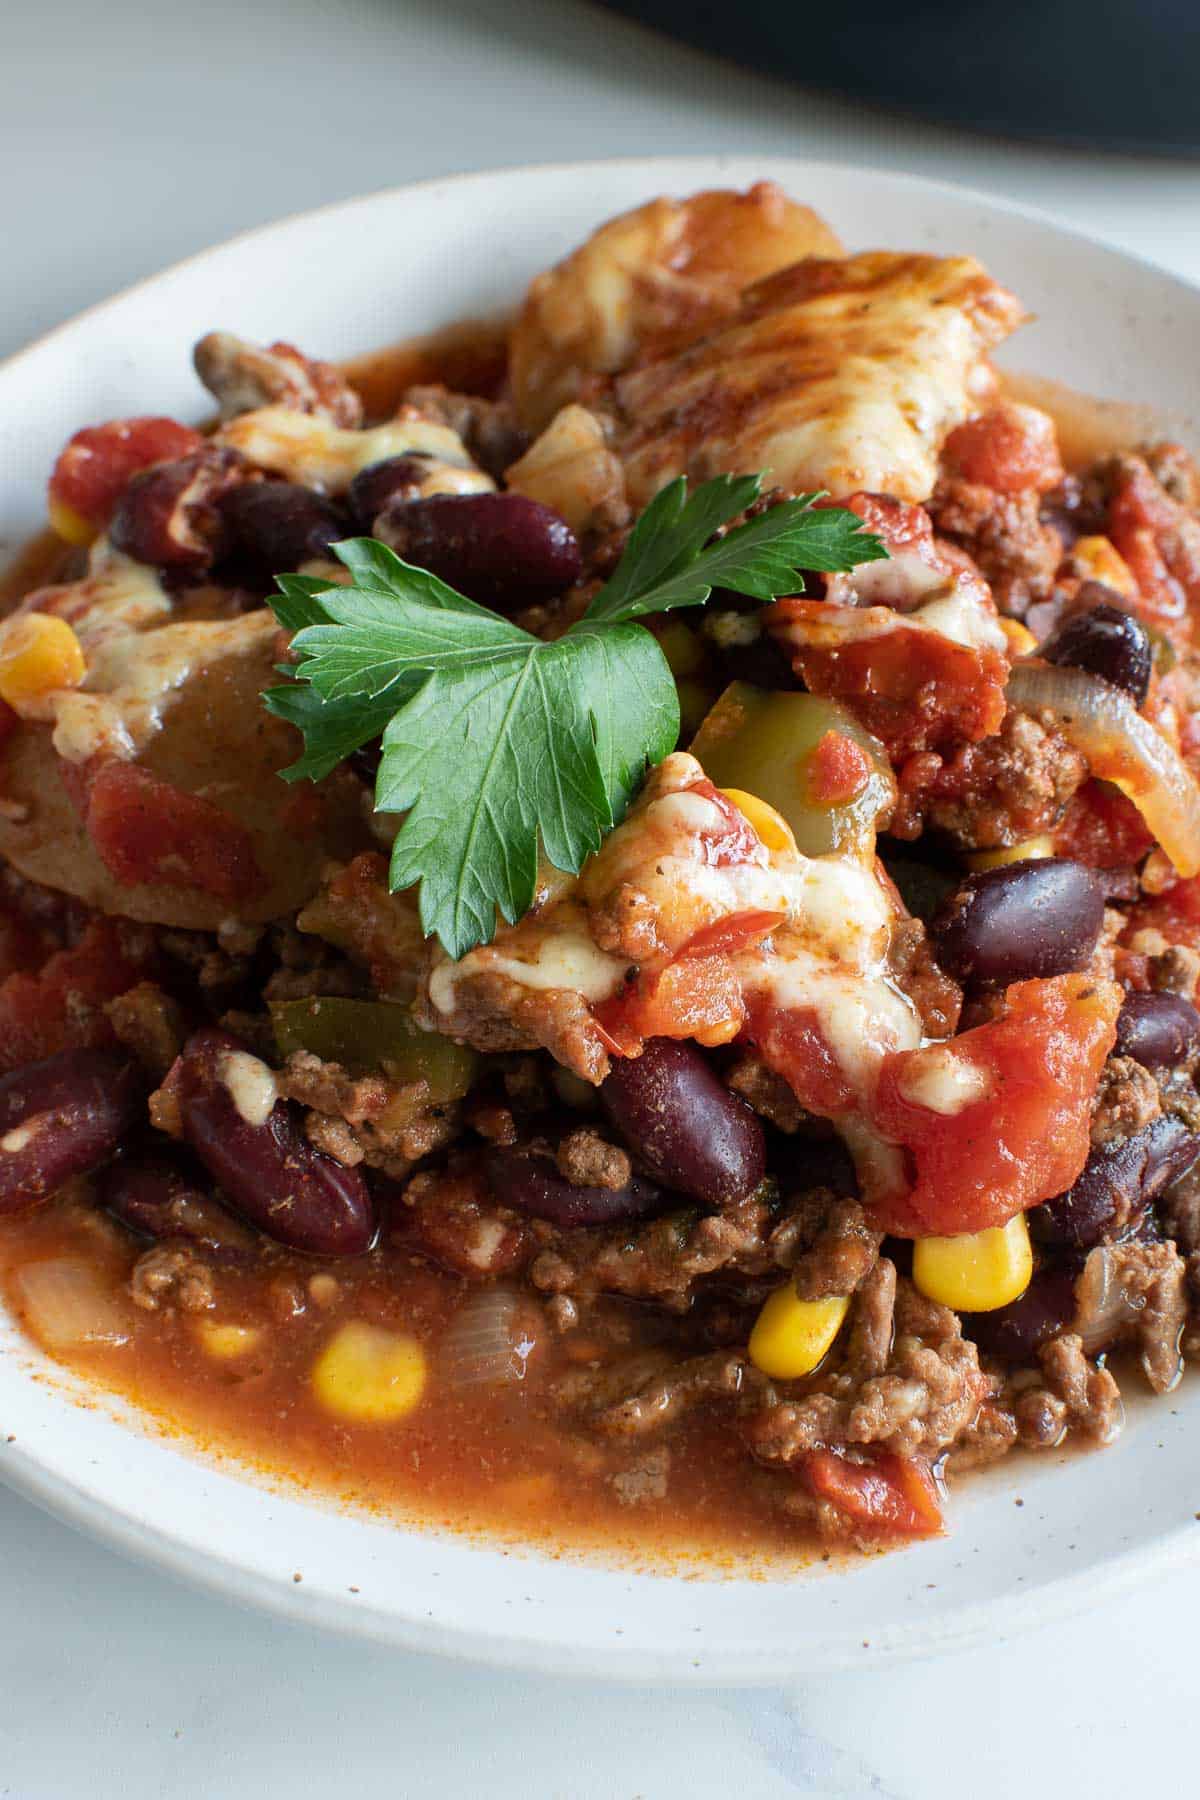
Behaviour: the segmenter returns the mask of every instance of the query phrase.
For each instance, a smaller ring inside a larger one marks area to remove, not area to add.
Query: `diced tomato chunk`
[[[251,898],[262,889],[264,879],[248,832],[207,798],[178,789],[158,775],[135,764],[115,761],[102,765],[91,777],[87,799],[86,830],[107,869],[121,885],[157,884],[193,889],[233,903]]]
[[[895,558],[912,551],[932,566],[937,566],[939,553],[934,541],[931,517],[925,507],[884,494],[858,491],[846,499],[828,497],[816,503],[818,508],[844,508],[856,514],[863,522],[864,530],[881,537],[891,557]]]
[[[76,431],[57,459],[48,484],[51,515],[63,508],[97,534],[107,526],[121,493],[133,475],[155,463],[181,457],[202,446],[201,434],[168,418],[147,416],[113,421]]]
[[[1137,582],[1142,611],[1167,624],[1186,615],[1190,606],[1200,605],[1200,523],[1156,481],[1147,465],[1138,458],[1122,458],[1110,497],[1107,516],[1107,533]]]
[[[943,452],[944,463],[965,482],[981,485],[1000,493],[1011,494],[1032,488],[1047,493],[1064,479],[1054,420],[1038,408],[1007,401],[956,428],[947,438]]]
[[[1200,949],[1200,876],[1175,882],[1159,899],[1141,902],[1134,910],[1130,919],[1130,930],[1155,929],[1162,933],[1168,943]]]
[[[930,1537],[943,1531],[940,1489],[927,1463],[920,1458],[880,1452],[868,1462],[853,1462],[836,1451],[825,1449],[807,1452],[798,1468],[813,1494],[832,1503],[863,1535],[884,1538]]]
[[[1140,862],[1155,841],[1132,801],[1109,783],[1090,778],[1072,798],[1061,821],[1054,831],[1055,854],[1097,868],[1108,869],[1128,866]]]
[[[1062,1193],[1079,1175],[1088,1154],[1091,1104],[1103,1063],[1115,1039],[1115,1021],[1124,995],[1117,983],[1070,975],[1015,984],[1007,990],[1005,1014],[934,1048],[938,1056],[952,1055],[976,1081],[959,1086],[956,1108],[944,1112],[922,1102],[930,1090],[914,1079],[934,1050],[894,1052],[884,1063],[873,1106],[874,1123],[885,1137],[909,1150],[915,1177],[908,1192],[873,1202],[876,1223],[900,1236],[968,1233],[1003,1224],[1016,1213]]]
[[[761,910],[750,910],[715,920],[695,933],[678,953],[684,957],[734,955],[757,946],[781,924],[786,914]]]
[[[894,758],[965,741],[978,741],[997,732],[1005,714],[1006,660],[998,650],[966,646],[936,630],[898,623],[892,628],[848,630],[842,642],[830,642],[832,609],[817,601],[786,598],[772,608],[772,618],[810,691],[845,703],[860,722],[883,741]],[[827,641],[802,644],[787,641],[787,624],[810,621]]]
[[[154,958],[149,935],[110,919],[93,919],[76,945],[53,954],[37,973],[15,972],[0,984],[0,1071],[10,1071],[70,1048],[100,1047],[114,1041],[103,1003],[121,994],[153,970]]]
[[[635,984],[595,1008],[595,1017],[603,1033],[625,1055],[638,1055],[645,1039],[652,1037],[691,1038],[708,1045],[730,1042],[740,1031],[745,1015],[740,979],[734,966],[725,955],[682,956],[657,972],[644,974]]]
[[[820,1028],[816,1012],[810,1008],[785,1009],[756,997],[750,1003],[744,1039],[768,1066],[787,1081],[801,1106],[823,1117],[836,1118],[856,1106],[856,1095]]]
[[[819,806],[832,807],[848,804],[861,793],[872,773],[872,764],[864,749],[845,733],[830,729],[819,739],[810,756],[807,773],[810,798]]]

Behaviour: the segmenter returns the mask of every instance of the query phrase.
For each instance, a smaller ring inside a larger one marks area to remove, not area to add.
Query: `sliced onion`
[[[497,1386],[523,1381],[529,1357],[537,1346],[532,1324],[532,1309],[522,1295],[512,1287],[500,1284],[471,1292],[451,1320],[439,1346],[438,1359],[442,1380],[449,1386],[461,1388]]]
[[[79,1258],[60,1257],[27,1264],[17,1272],[16,1283],[25,1325],[36,1338],[51,1350],[67,1350],[89,1344],[123,1344],[130,1336],[128,1319],[110,1283],[93,1265]]]
[[[1027,710],[1049,710],[1058,719],[1065,737],[1086,757],[1092,773],[1113,783],[1131,799],[1180,876],[1187,879],[1200,873],[1200,787],[1169,741],[1138,712],[1128,694],[1086,671],[1029,660],[1014,664],[1006,688],[1010,702]]]
[[[1142,1302],[1130,1296],[1121,1278],[1110,1246],[1100,1246],[1090,1252],[1075,1287],[1076,1315],[1073,1328],[1081,1337],[1085,1352],[1090,1356],[1109,1348],[1137,1321],[1142,1308]]]

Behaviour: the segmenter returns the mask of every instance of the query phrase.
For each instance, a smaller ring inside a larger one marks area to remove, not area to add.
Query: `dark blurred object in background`
[[[861,0],[847,12],[781,0],[738,0],[718,6],[703,0],[605,0],[614,10],[721,55],[792,79],[812,89],[827,89],[988,132],[1111,149],[1192,152],[1200,150],[1200,0]]]

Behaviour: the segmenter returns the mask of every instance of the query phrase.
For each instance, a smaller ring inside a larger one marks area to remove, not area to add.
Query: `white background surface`
[[[119,1562],[0,1490],[0,1794],[28,1800],[88,1800],[341,1794],[595,1800],[808,1796],[926,1800],[1137,1792],[1150,1773],[1186,1792],[1200,1684],[1194,1649],[1200,1570],[1062,1627],[950,1662],[858,1674],[807,1683],[800,1693],[635,1692],[498,1675],[330,1640],[242,1613]],[[1200,280],[1200,166],[1027,149],[870,114],[735,71],[568,0],[390,0],[184,0],[19,0],[0,0],[0,64],[7,78],[0,128],[0,239],[7,253],[0,291],[0,355],[142,273],[269,217],[410,178],[496,164],[675,150],[775,151],[869,162],[968,182],[1033,203]]]

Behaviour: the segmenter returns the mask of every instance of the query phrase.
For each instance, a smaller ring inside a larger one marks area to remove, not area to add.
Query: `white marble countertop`
[[[227,1800],[340,1792],[442,1798],[450,1794],[608,1800],[705,1800],[732,1790],[764,1800],[795,1794],[892,1800],[1006,1800],[1009,1793],[1116,1795],[1136,1791],[1148,1767],[1181,1778],[1193,1761],[1200,1674],[1193,1649],[1200,1570],[1187,1571],[1072,1623],[951,1661],[813,1680],[792,1693],[614,1689],[504,1675],[341,1642],[243,1613],[125,1564],[0,1489],[4,1628],[0,1633],[0,1794],[20,1800],[155,1800],[169,1795]],[[897,120],[739,72],[568,0],[205,0],[39,0],[1,8],[6,104],[0,119],[0,239],[8,253],[0,297],[0,355],[142,274],[270,217],[407,179],[488,165],[665,151],[760,150],[874,163],[954,179],[1027,201],[1200,280],[1200,169],[1196,164],[1034,149]]]

